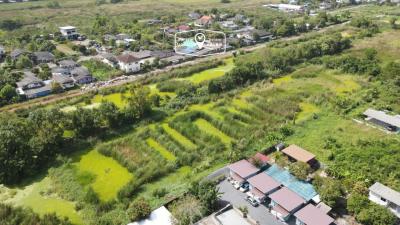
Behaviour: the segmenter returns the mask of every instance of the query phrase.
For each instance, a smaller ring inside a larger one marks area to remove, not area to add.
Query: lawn
[[[147,144],[152,148],[157,151],[166,159],[170,161],[175,161],[176,159],[176,157],[169,151],[163,146],[155,140],[152,138],[148,138],[146,141]]]
[[[5,201],[6,203],[10,203],[14,204],[18,206],[27,207],[31,208],[32,210],[40,215],[43,215],[49,213],[56,213],[60,217],[68,217],[70,221],[76,224],[83,224],[82,218],[80,216],[75,210],[75,203],[59,198],[56,193],[52,193],[52,186],[50,178],[46,177],[40,181],[34,183],[30,185],[26,186],[22,189],[11,190],[17,192],[14,196]]]
[[[88,172],[95,175],[95,180],[91,185],[94,190],[99,196],[101,200],[106,201],[111,200],[115,198],[119,190],[132,179],[134,178],[132,174],[125,168],[121,166],[118,162],[113,159],[109,157],[105,157],[96,150],[92,150],[86,154],[81,156],[80,161],[75,164],[78,172]]]
[[[65,44],[58,44],[56,47],[57,50],[67,55],[79,55],[80,53],[73,50],[67,45]]]
[[[98,94],[93,97],[92,102],[93,103],[100,103],[103,101],[108,101],[114,103],[118,108],[122,108],[125,106],[125,102],[123,98],[127,96],[127,94],[121,93],[112,93],[114,94],[104,95]]]
[[[195,121],[195,123],[199,128],[202,131],[214,136],[218,137],[225,145],[230,146],[231,142],[232,142],[232,138],[228,136],[215,127],[210,123],[207,120],[203,119],[200,118]]]
[[[171,136],[171,137],[182,145],[188,148],[189,149],[195,149],[197,146],[191,141],[186,137],[179,133],[179,132],[172,128],[166,123],[165,122],[162,126],[166,133]]]
[[[320,110],[316,105],[306,102],[301,102],[300,105],[301,113],[300,111],[297,115],[296,121],[299,122],[301,122],[306,120],[310,118],[315,114],[316,114],[321,111]]]
[[[99,80],[108,80],[114,77],[118,76],[122,74],[122,72],[108,65],[96,60],[86,60],[88,61],[83,61],[81,64],[86,67],[87,67],[93,77],[97,78]]]

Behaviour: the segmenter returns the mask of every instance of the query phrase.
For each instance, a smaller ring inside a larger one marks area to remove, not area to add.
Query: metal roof
[[[280,183],[276,181],[265,173],[261,173],[248,179],[249,184],[256,188],[263,193],[266,194],[277,188],[281,185]]]
[[[294,192],[285,187],[284,187],[279,190],[269,195],[269,199],[270,197],[271,199],[282,207],[289,212],[293,211],[295,209],[305,203],[305,200]]]
[[[240,161],[239,161],[228,166],[228,168],[243,178],[247,178],[247,177],[256,173],[260,170],[246,160],[244,159]]]
[[[325,213],[316,207],[310,204],[308,204],[308,205],[301,209],[293,215],[296,217],[301,221],[306,224],[309,225],[329,225],[334,222],[334,219],[329,216]]]
[[[400,127],[400,117],[398,116],[394,116],[386,114],[385,112],[372,109],[367,109],[363,114],[371,118],[381,121],[385,123],[393,126]]]
[[[377,182],[369,188],[370,191],[394,203],[399,206],[400,206],[400,193],[378,182]]]
[[[307,151],[296,145],[293,144],[282,150],[282,152],[298,161],[307,163],[308,162],[315,158],[315,155]]]

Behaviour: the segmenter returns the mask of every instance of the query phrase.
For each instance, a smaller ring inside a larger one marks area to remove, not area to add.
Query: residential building
[[[200,18],[202,16],[200,14],[195,12],[192,12],[188,14],[189,18],[193,19],[191,20],[196,20]]]
[[[177,30],[180,32],[187,31],[191,30],[190,26],[186,25],[181,25],[177,27]]]
[[[55,57],[52,53],[42,51],[44,52],[34,52],[33,55],[33,60],[34,60],[36,64],[47,63],[53,62],[55,61]]]
[[[210,16],[202,16],[201,18],[195,21],[194,25],[198,27],[207,27],[211,25],[213,21],[212,17]]]
[[[140,60],[132,55],[130,54],[123,54],[121,55],[116,57],[119,67],[119,69],[126,72],[127,73],[132,73],[140,71],[141,67],[141,65],[139,62]]]
[[[117,47],[118,46],[128,46],[126,47],[131,46],[129,45],[135,41],[131,36],[127,34],[124,34],[120,33],[122,34],[117,34],[115,37]]]
[[[51,93],[51,88],[50,86],[45,84],[42,80],[36,77],[33,73],[27,71],[25,72],[24,73],[24,77],[20,81],[16,83],[17,87],[16,91],[19,95],[23,95],[27,97],[26,98],[30,99],[45,96]]]
[[[282,150],[282,154],[283,153],[289,157],[289,159],[297,161],[306,163],[310,165],[315,165],[317,161],[316,160],[315,155],[311,153],[296,145],[293,144]]]
[[[387,130],[395,132],[400,132],[400,115],[390,115],[385,112],[372,109],[368,109],[362,114],[366,117],[365,120],[369,122],[379,126]]]
[[[269,194],[270,194],[277,190],[281,187],[281,184],[266,174],[266,173],[262,172],[252,177],[247,180],[249,183],[249,190],[248,195],[252,197],[257,201],[260,203],[264,202]]]
[[[100,56],[100,60],[104,63],[112,67],[114,67],[118,66],[118,61],[116,57],[111,53],[102,53]]]
[[[229,170],[229,174],[237,183],[241,184],[245,182],[246,180],[255,175],[258,173],[259,169],[249,162],[247,160],[243,159],[228,166]]]
[[[5,50],[4,46],[0,45],[0,58],[2,58],[5,54]]]
[[[58,67],[54,67],[53,69],[52,67],[52,73],[53,77],[55,75],[70,76],[71,74],[71,70],[69,69],[62,68]]]
[[[263,5],[265,6],[274,9],[276,9],[287,12],[295,12],[300,13],[304,12],[305,9],[304,6],[300,5],[284,4],[269,4],[267,5]]]
[[[306,203],[305,200],[294,192],[290,190],[286,187],[284,187],[269,195],[269,197],[271,200],[270,206],[271,208],[271,213],[275,216],[280,220],[284,222],[288,221],[290,217]]]
[[[334,219],[329,216],[324,212],[318,208],[311,204],[308,204],[308,205],[296,212],[294,215],[296,218],[296,225],[332,225],[334,221]]]
[[[62,88],[64,89],[68,89],[74,87],[74,81],[71,77],[57,74],[53,74],[53,76],[52,77],[54,82],[59,83]]]
[[[13,50],[10,54],[10,55],[12,59],[12,60],[16,60],[21,56],[26,53],[24,50],[20,49],[17,49]]]
[[[147,24],[150,25],[161,24],[163,21],[159,19],[151,19],[147,21]]]
[[[152,51],[151,54],[152,57],[160,59],[164,59],[175,55],[175,52],[170,50],[155,50],[157,51]]]
[[[387,208],[399,218],[400,218],[400,193],[378,182],[377,182],[369,188],[369,199],[373,202]]]
[[[230,20],[226,21],[224,21],[220,22],[221,27],[226,29],[235,30],[239,29],[239,27],[234,21]]]
[[[74,80],[75,84],[86,84],[90,83],[94,81],[93,77],[91,76],[89,70],[85,67],[80,66],[82,67],[77,67],[72,70],[71,71],[71,78]]]
[[[70,26],[65,26],[63,27],[59,27],[59,28],[61,35],[67,39],[69,39],[73,40],[78,38],[79,37],[79,33],[77,31],[76,27]]]
[[[59,67],[65,69],[71,70],[75,68],[75,67],[79,67],[79,66],[75,61],[71,60],[62,60],[58,62]]]
[[[146,50],[142,50],[144,51],[134,52],[128,52],[128,54],[132,55],[134,57],[139,60],[140,65],[142,65],[146,63],[146,62],[150,63],[154,63],[153,62],[155,58],[152,54],[152,51]]]

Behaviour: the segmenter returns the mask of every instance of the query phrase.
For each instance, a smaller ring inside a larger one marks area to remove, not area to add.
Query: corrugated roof
[[[285,187],[284,187],[279,190],[269,195],[269,199],[270,197],[271,199],[282,207],[289,212],[293,211],[295,209],[305,203],[305,200],[301,197],[292,191]]]
[[[228,168],[243,178],[245,178],[249,176],[258,172],[260,170],[246,160],[244,159],[242,160],[241,160],[228,166]]]
[[[265,173],[288,188],[304,198],[304,199],[308,201],[313,198],[318,194],[315,190],[312,184],[299,180],[295,177],[288,171],[281,168],[274,164],[265,171]]]
[[[391,202],[395,203],[396,205],[400,206],[400,193],[378,182],[377,182],[369,188],[369,190],[390,201]]]
[[[315,158],[315,155],[307,151],[296,145],[293,144],[282,150],[282,152],[298,161],[306,163]]]
[[[391,125],[393,126],[400,127],[400,117],[398,117],[386,114],[385,112],[372,109],[367,109],[364,113],[364,115],[375,119]]]
[[[125,63],[127,63],[138,62],[139,60],[139,59],[130,54],[124,54],[116,57],[118,61]]]
[[[301,221],[306,224],[309,225],[329,225],[334,222],[334,219],[329,216],[319,209],[314,206],[310,204],[308,204],[308,205],[301,209],[293,215],[296,217]]]
[[[248,179],[248,181],[251,185],[259,190],[265,194],[266,194],[279,187],[281,184],[269,176],[265,173],[261,173],[257,175]]]

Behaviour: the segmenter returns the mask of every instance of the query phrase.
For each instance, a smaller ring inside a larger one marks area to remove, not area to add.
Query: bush
[[[151,208],[148,202],[143,198],[140,198],[136,200],[129,206],[128,213],[129,216],[132,221],[135,221],[144,219],[149,216],[151,212]]]

